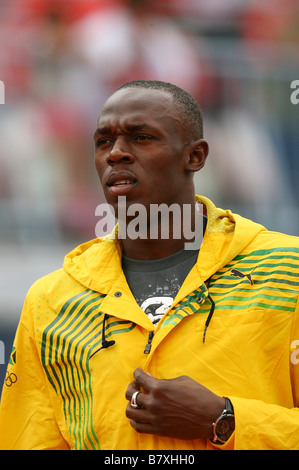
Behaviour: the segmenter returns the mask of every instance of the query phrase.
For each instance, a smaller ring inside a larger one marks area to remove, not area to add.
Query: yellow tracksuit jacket
[[[197,197],[207,207],[208,223],[197,263],[187,277],[172,305],[155,328],[134,300],[121,268],[121,250],[119,242],[111,237],[96,239],[80,246],[66,256],[63,268],[37,281],[30,289],[26,298],[4,384],[0,408],[0,449],[146,449],[151,450],[174,449],[299,449],[299,242],[298,238],[268,231],[263,227],[228,211],[217,209],[207,198]],[[213,446],[209,440],[182,440],[139,434],[131,427],[125,415],[126,404],[125,391],[138,365],[160,379],[188,375],[220,396],[229,396],[234,407],[236,426],[234,434],[224,446]],[[149,354],[144,353],[150,331],[155,331]],[[116,341],[107,348],[101,348],[103,341]]]

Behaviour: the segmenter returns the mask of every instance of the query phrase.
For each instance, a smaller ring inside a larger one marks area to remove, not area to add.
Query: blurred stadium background
[[[262,223],[270,229],[299,235],[298,177],[299,173],[299,107],[291,103],[291,82],[299,78],[299,4],[297,0],[76,0],[0,0],[0,79],[5,85],[5,104],[0,105],[0,338],[5,345],[5,364],[0,364],[0,384],[4,378],[13,338],[27,290],[36,279],[61,266],[65,254],[76,245],[95,236],[95,207],[104,200],[93,167],[92,137],[99,108],[113,90],[127,80],[140,78],[170,81],[186,89],[198,99],[204,111],[205,135],[210,144],[210,156],[206,167],[196,178],[196,191],[213,199],[215,203]]]

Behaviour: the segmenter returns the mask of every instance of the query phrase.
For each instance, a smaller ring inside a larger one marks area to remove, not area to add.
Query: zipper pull
[[[148,354],[150,353],[152,340],[154,336],[154,332],[152,331],[151,331],[148,336],[148,342],[145,348],[144,353],[144,354]]]

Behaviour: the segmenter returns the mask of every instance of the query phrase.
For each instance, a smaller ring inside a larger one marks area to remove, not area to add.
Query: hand
[[[126,410],[126,415],[130,420],[131,425],[137,432],[153,434],[181,439],[213,438],[212,424],[215,420],[222,412],[225,406],[225,399],[216,395],[212,392],[191,378],[186,376],[182,376],[171,379],[157,379],[151,375],[144,372],[141,368],[137,368],[134,373],[135,380],[129,384],[126,393],[126,397],[129,401]],[[131,397],[135,391],[141,391],[137,397],[138,408],[131,407]]]

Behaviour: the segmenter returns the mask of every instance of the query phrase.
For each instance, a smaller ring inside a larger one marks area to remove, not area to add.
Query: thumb
[[[157,380],[153,375],[148,372],[143,371],[143,369],[139,367],[137,367],[134,372],[134,374],[135,382],[140,386],[147,390],[150,390],[151,384],[155,381]]]

